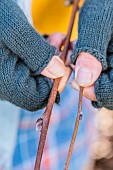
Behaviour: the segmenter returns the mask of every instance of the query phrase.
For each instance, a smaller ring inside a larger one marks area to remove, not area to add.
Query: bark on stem
[[[42,126],[40,138],[38,148],[36,159],[35,166],[34,170],[40,170],[41,162],[44,148],[47,134],[48,129],[51,115],[53,106],[57,95],[58,87],[59,86],[60,78],[59,78],[55,80],[49,99],[48,104],[44,113],[44,117]],[[63,49],[61,56],[60,54],[61,59],[65,62],[69,46],[71,34],[72,32],[72,30],[74,23],[75,16],[78,8],[78,4],[79,0],[75,0],[73,6],[72,14],[71,17],[69,26],[65,41],[64,46],[64,51]]]
[[[66,161],[65,165],[64,170],[68,170],[69,164],[70,164],[70,160],[72,155],[73,150],[75,141],[76,139],[77,134],[80,121],[82,118],[82,101],[83,91],[83,87],[80,87],[79,100],[78,108],[78,112],[76,120],[73,134],[69,149]]]

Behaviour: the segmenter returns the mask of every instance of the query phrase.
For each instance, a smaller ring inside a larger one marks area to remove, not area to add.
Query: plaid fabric
[[[74,127],[77,110],[78,98],[78,93],[67,85],[66,89],[65,90],[61,96],[61,101],[60,106],[56,105],[54,107],[50,124],[43,158],[42,163],[41,170],[62,170],[64,166],[69,146]],[[14,155],[13,164],[12,170],[33,170],[36,154],[37,148],[40,132],[36,132],[35,128],[35,124],[38,117],[39,118],[43,111],[36,112],[32,113],[24,110],[20,110],[21,113],[19,126],[17,138],[17,142]],[[89,147],[91,141],[91,137],[94,131],[93,123],[94,111],[89,101],[85,99],[83,101],[83,118],[80,124],[75,147],[71,161],[70,168],[70,170],[72,170],[76,167],[77,170],[84,170],[85,163],[87,162],[88,158],[88,145]]]

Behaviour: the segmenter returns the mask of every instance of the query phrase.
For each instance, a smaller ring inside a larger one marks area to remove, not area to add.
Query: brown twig
[[[59,78],[55,80],[53,87],[51,91],[50,98],[49,96],[48,104],[44,113],[43,117],[44,117],[42,125],[41,133],[39,142],[37,154],[36,159],[35,166],[34,170],[40,170],[41,162],[44,148],[47,134],[49,124],[52,111],[53,106],[56,98],[59,84],[60,80],[60,78]],[[64,46],[64,50],[62,52],[61,56],[60,56],[63,61],[65,62],[69,46],[71,34],[72,32],[72,30],[74,23],[75,16],[78,8],[78,4],[79,0],[75,0],[73,5],[73,9],[70,22],[68,30],[66,37]]]
[[[75,141],[77,134],[80,121],[82,118],[82,101],[83,91],[83,87],[80,87],[79,100],[78,108],[78,112],[76,120],[73,134],[69,149],[68,154],[66,161],[65,167],[64,170],[68,170],[69,165],[70,161],[74,146]]]

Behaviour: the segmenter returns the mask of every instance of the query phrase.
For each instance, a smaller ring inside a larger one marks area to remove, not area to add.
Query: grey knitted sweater
[[[88,52],[92,54],[102,63],[103,69],[102,73],[99,78],[95,84],[95,92],[97,100],[97,102],[92,102],[94,106],[99,108],[101,107],[105,107],[113,110],[113,0],[86,0],[84,5],[82,9],[81,9],[79,21],[79,34],[78,41],[76,47],[72,56],[72,61],[75,62],[75,56],[76,56],[81,52]]]
[[[23,13],[13,0],[0,0],[0,99],[8,101],[21,107],[32,111],[44,107],[47,103],[47,102],[52,85],[50,80],[40,75],[41,71],[45,68],[52,57],[55,53],[55,48],[47,43],[32,27],[28,22],[26,18]],[[105,107],[109,109],[113,109],[113,0],[86,0],[86,1],[81,11],[79,25],[79,36],[77,44],[72,56],[72,61],[75,62],[75,59],[78,54],[83,51],[89,52],[95,56],[102,63],[103,67],[103,71],[101,75],[95,84],[95,91],[97,99],[97,102],[93,102],[94,107]],[[33,76],[35,74],[38,76]]]
[[[36,32],[28,22],[26,18],[21,10],[13,0],[0,0],[0,100],[6,100],[18,106],[26,109],[32,111],[39,109],[43,107],[47,104],[47,101],[52,85],[50,80],[40,75],[41,72],[47,65],[56,51],[55,47],[51,46]],[[34,73],[38,76],[33,76]]]

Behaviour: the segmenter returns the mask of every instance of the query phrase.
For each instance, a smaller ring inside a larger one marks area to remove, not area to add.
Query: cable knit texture
[[[75,62],[77,57],[80,52],[88,52],[97,58],[102,64],[103,71],[100,77],[95,84],[95,93],[97,98],[97,102],[93,102],[94,107],[105,107],[111,109],[113,109],[113,79],[109,78],[113,76],[113,72],[109,71],[109,69],[113,69],[113,0],[86,0],[82,8],[80,13],[79,24],[78,37],[78,41],[75,49],[72,56],[71,55],[72,61],[74,64]]]
[[[45,106],[47,102],[50,92],[52,85],[50,80],[40,75],[40,73],[47,65],[50,60],[51,60],[52,56],[56,54],[56,48],[48,44],[32,27],[28,22],[22,11],[18,6],[13,0],[0,0],[0,99],[8,101],[20,107],[33,111],[41,108]],[[32,76],[34,72],[38,73],[36,77]]]

